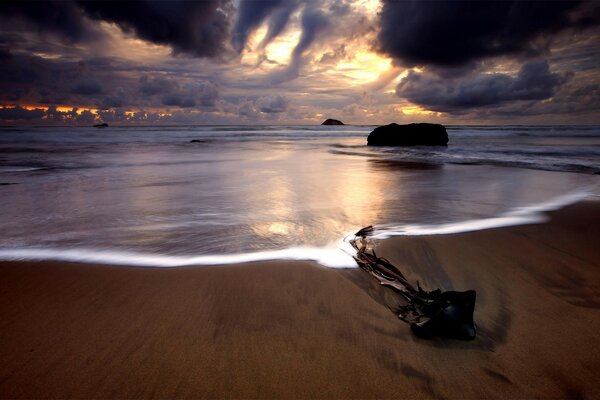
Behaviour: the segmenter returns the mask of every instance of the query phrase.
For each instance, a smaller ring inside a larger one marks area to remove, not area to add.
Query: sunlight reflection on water
[[[319,247],[334,243],[348,233],[367,225],[435,225],[496,216],[517,207],[537,203],[598,182],[598,176],[501,167],[444,164],[436,161],[415,163],[400,161],[383,150],[361,147],[362,137],[320,137],[305,140],[220,141],[191,145],[187,139],[174,143],[156,143],[73,145],[66,150],[18,156],[47,169],[18,171],[4,174],[3,179],[19,183],[2,187],[0,248],[9,249],[28,247],[51,249],[87,248],[169,255],[237,254],[302,246]],[[359,154],[332,152],[333,148],[359,149]]]

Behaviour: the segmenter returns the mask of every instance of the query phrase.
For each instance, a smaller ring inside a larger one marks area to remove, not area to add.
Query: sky
[[[149,1],[106,2],[68,0],[37,2],[3,0],[0,4],[0,125],[88,125],[101,122],[117,125],[162,124],[317,124],[330,117],[350,124],[372,124],[430,122],[455,124],[600,124],[600,1],[489,1],[269,0]]]

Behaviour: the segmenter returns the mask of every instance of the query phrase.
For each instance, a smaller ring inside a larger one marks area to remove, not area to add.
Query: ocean
[[[366,147],[366,139],[373,126],[159,126],[91,128],[85,127],[0,127],[0,260],[60,260],[157,267],[227,264],[255,260],[288,259],[313,260],[329,267],[353,267],[352,251],[345,240],[353,233],[366,225],[376,225],[376,237],[395,235],[440,234],[543,221],[541,212],[586,198],[597,199],[600,192],[600,126],[449,126],[449,147]]]

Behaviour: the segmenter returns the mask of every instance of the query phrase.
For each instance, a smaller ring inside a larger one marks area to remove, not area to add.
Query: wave
[[[324,247],[293,247],[284,249],[234,254],[214,255],[175,255],[121,251],[117,250],[81,248],[8,248],[0,249],[0,260],[9,261],[53,261],[76,262],[123,266],[168,268],[192,266],[214,266],[252,262],[281,260],[312,261],[329,268],[357,268],[354,258],[355,250],[348,242],[348,238],[352,238],[354,234],[350,233],[345,238]],[[545,212],[556,210],[596,195],[590,190],[579,190],[543,203],[515,209],[499,216],[434,225],[384,225],[376,226],[372,238],[377,239],[385,239],[395,236],[413,236],[454,234],[519,225],[547,222],[548,217]]]
[[[313,261],[330,268],[355,268],[356,264],[353,258],[353,250],[348,243],[341,241],[334,246],[322,247],[296,247],[284,249],[258,252],[220,255],[171,255],[82,248],[70,249],[27,248],[5,249],[0,249],[0,260],[13,261],[31,260],[36,261],[59,261],[93,263],[108,265],[169,268],[191,266],[212,266],[276,260]]]
[[[0,166],[0,173],[10,173],[27,172],[43,170],[47,170],[49,168],[45,167],[38,167],[16,166]]]
[[[422,163],[435,164],[478,165],[485,165],[562,172],[569,172],[587,174],[600,174],[600,165],[598,161],[600,154],[595,148],[587,149],[575,149],[551,150],[539,149],[523,150],[483,149],[479,148],[467,149],[463,148],[453,149],[436,149],[420,147],[404,148],[385,147],[381,148],[372,148],[365,146],[354,146],[330,145],[328,152],[332,154],[348,156],[368,157],[373,160],[385,159],[390,162],[424,164]]]
[[[412,225],[386,225],[376,227],[373,237],[377,239],[385,239],[394,236],[412,236],[435,235],[464,233],[489,229],[528,224],[542,223],[547,221],[548,217],[545,213],[550,211],[554,211],[585,199],[593,195],[593,192],[589,190],[581,190],[564,195],[543,203],[515,209],[496,217],[469,220],[446,224],[430,225],[410,224]]]

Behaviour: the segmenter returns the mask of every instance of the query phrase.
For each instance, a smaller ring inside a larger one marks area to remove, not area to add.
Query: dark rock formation
[[[101,123],[93,125],[93,127],[98,128],[103,128],[108,127],[108,124],[106,123]]]
[[[194,139],[189,142],[191,143],[205,143],[208,141],[204,140]]]
[[[324,125],[343,125],[345,124],[341,121],[334,119],[327,119],[321,124]]]
[[[368,145],[379,146],[414,146],[418,145],[431,146],[445,146],[448,142],[448,136],[445,127],[439,124],[423,123],[416,123],[404,125],[400,125],[394,123],[387,125],[378,127],[369,134],[367,141]]]

